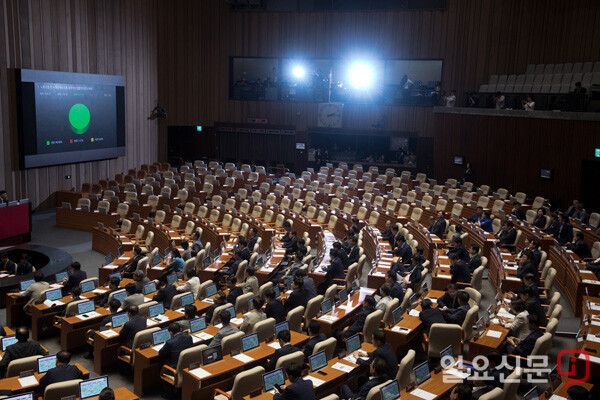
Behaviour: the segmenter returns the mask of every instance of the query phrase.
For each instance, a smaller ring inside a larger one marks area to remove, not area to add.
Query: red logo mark
[[[579,383],[583,383],[587,382],[590,376],[590,357],[586,350],[580,349],[566,349],[559,352],[557,362],[557,371],[559,375],[570,378],[567,382],[564,388],[566,390],[570,385]],[[565,354],[580,354],[584,356],[585,368],[584,377],[580,378],[572,378],[578,375],[577,367],[576,365],[577,357],[569,357],[572,365],[566,370],[562,370],[562,356]]]

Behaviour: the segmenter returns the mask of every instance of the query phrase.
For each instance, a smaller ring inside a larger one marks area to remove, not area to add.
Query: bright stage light
[[[294,77],[298,79],[302,79],[305,77],[306,73],[305,69],[303,67],[299,66],[295,66],[292,70],[292,73]]]
[[[351,86],[357,89],[362,89],[367,88],[373,84],[374,76],[374,72],[372,68],[368,64],[360,62],[355,64],[350,67],[348,76],[349,82]]]

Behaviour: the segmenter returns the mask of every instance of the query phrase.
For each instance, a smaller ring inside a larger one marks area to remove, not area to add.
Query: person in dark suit
[[[469,253],[465,247],[464,247],[462,238],[458,237],[453,239],[451,243],[452,247],[448,250],[447,255],[449,258],[453,255],[458,255],[459,259],[468,264],[470,258]]]
[[[520,253],[518,258],[521,259],[524,255],[527,250],[530,250],[532,254],[532,258],[531,261],[537,269],[540,265],[542,255],[539,249],[540,248],[540,244],[539,240],[535,239],[530,240],[526,238],[525,243],[526,245]]]
[[[238,243],[239,248],[241,251],[240,256],[242,260],[249,261],[249,260],[251,256],[251,252],[248,248],[246,239],[244,237],[240,237]]]
[[[77,379],[83,379],[83,373],[77,366],[69,364],[71,359],[71,353],[64,351],[59,351],[56,356],[56,366],[46,372],[46,373],[39,381],[40,389],[43,394],[46,387],[51,384],[61,382]]]
[[[557,213],[552,213],[549,218],[550,218],[550,222],[548,226],[545,230],[546,233],[556,238],[561,225],[559,221],[558,220],[559,218]]]
[[[323,272],[325,272],[325,279],[323,283],[319,286],[318,290],[317,290],[319,294],[324,294],[327,289],[331,284],[334,279],[345,279],[344,267],[341,260],[338,255],[338,250],[334,249],[330,249],[330,255],[331,263],[327,267],[323,268]]]
[[[540,284],[539,275],[539,270],[534,264],[532,260],[534,254],[529,250],[525,251],[519,263],[519,267],[517,269],[517,276],[520,280],[526,275],[531,274],[534,276],[536,284],[538,285]]]
[[[22,276],[33,272],[33,267],[31,263],[29,262],[29,258],[27,254],[23,253],[19,262],[16,266],[16,269],[13,271],[6,271],[10,274],[13,274],[18,276]]]
[[[468,268],[470,272],[471,273],[472,273],[483,264],[480,256],[479,253],[479,246],[475,244],[472,244],[468,249],[469,255],[470,257],[468,261]]]
[[[486,379],[475,379],[474,382],[475,387],[473,393],[473,400],[478,400],[483,395],[497,387],[503,390],[505,379],[509,376],[511,371],[507,368],[506,364],[502,362],[502,353],[497,349],[492,349],[487,353],[487,357],[489,364],[489,368],[486,373],[481,375],[486,377]]]
[[[103,297],[100,303],[99,304],[100,307],[106,307],[108,304],[108,300],[111,294],[120,289],[119,285],[121,281],[118,277],[114,276],[109,279],[109,291],[106,292]]]
[[[404,236],[399,234],[396,238],[396,246],[392,252],[394,256],[399,257],[399,262],[404,265],[411,263],[412,251],[411,247],[407,244]]]
[[[473,222],[477,222],[482,218],[483,212],[483,208],[479,206],[478,206],[473,214],[467,218],[467,220]]]
[[[249,229],[249,234],[250,238],[248,240],[248,246],[247,246],[250,252],[253,252],[256,244],[258,240],[258,229],[254,226]]]
[[[235,276],[238,268],[241,262],[243,261],[242,256],[242,250],[236,249],[233,254],[233,256],[223,267],[218,270],[215,274],[217,281],[220,281],[220,278],[225,275],[230,275]]]
[[[168,360],[167,365],[172,368],[176,368],[179,358],[180,353],[184,350],[191,347],[193,343],[192,337],[190,335],[182,333],[182,328],[180,324],[176,322],[172,322],[168,328],[171,338],[165,342],[163,347],[159,351],[159,357]]]
[[[574,241],[566,247],[571,250],[576,254],[582,259],[587,259],[592,258],[591,250],[587,244],[584,239],[583,233],[581,231],[577,231],[574,236]]]
[[[170,309],[173,297],[178,294],[177,287],[173,284],[169,284],[168,280],[166,275],[160,275],[158,282],[158,288],[157,293],[153,296],[152,300],[159,303],[163,303],[164,307]]]
[[[444,211],[438,211],[437,214],[437,218],[433,225],[429,227],[429,232],[436,235],[440,238],[444,238],[444,234],[446,229],[446,224],[445,215]]]
[[[362,385],[357,393],[353,392],[348,385],[344,384],[340,390],[340,398],[348,400],[365,400],[370,390],[374,387],[384,383],[390,379],[386,373],[387,367],[386,361],[383,358],[377,357],[373,359],[370,365],[370,372],[371,378]]]
[[[516,239],[517,232],[512,221],[506,221],[506,222],[503,228],[497,235],[499,240],[498,245],[500,247],[507,245],[513,245]]]
[[[4,273],[13,274],[15,273],[16,269],[16,263],[10,260],[7,252],[3,252],[0,256],[0,272]]]
[[[353,355],[357,361],[358,365],[370,365],[375,358],[379,357],[385,360],[386,364],[386,374],[391,377],[395,377],[398,371],[398,360],[393,347],[388,343],[386,343],[385,334],[382,330],[376,330],[372,336],[372,344],[377,348],[372,352],[365,352],[361,350],[357,350]],[[359,357],[368,357],[367,361]]]
[[[68,278],[63,279],[63,287],[66,292],[71,292],[72,288],[80,285],[81,281],[87,278],[87,273],[81,270],[81,265],[78,261],[71,264],[71,272]]]
[[[537,321],[539,325],[545,327],[547,324],[547,317],[544,309],[541,304],[539,298],[535,297],[532,288],[529,287],[525,288],[520,288],[519,295],[520,299],[524,302],[529,315],[534,315],[537,317]]]
[[[347,269],[350,264],[349,258],[348,255],[342,246],[343,245],[339,242],[335,242],[333,243],[333,247],[337,252],[338,256],[342,262],[344,269]]]
[[[594,396],[591,397],[592,394],[595,393],[595,388],[593,389],[591,394],[587,389],[580,385],[571,385],[567,390],[567,400],[588,400]]]
[[[229,275],[226,279],[226,283],[227,287],[229,290],[229,292],[227,296],[227,302],[233,304],[231,305],[235,305],[238,297],[243,294],[243,287],[241,286],[237,286],[237,278],[234,276]]]
[[[537,210],[537,214],[533,224],[536,227],[541,230],[543,230],[546,226],[547,221],[546,210],[543,206]]]
[[[367,295],[363,301],[362,310],[358,313],[357,317],[351,325],[344,328],[341,333],[342,333],[343,337],[348,338],[358,333],[363,331],[364,325],[369,314],[375,311],[376,303],[375,298],[371,295]]]
[[[571,206],[569,206],[565,214],[566,214],[567,217],[572,217],[576,212],[576,208],[579,203],[580,202],[576,199],[574,199]]]
[[[510,215],[514,215],[517,219],[522,221],[526,219],[526,215],[522,208],[520,203],[518,201],[514,201],[513,204],[513,208],[511,211]]]
[[[133,251],[133,256],[124,266],[122,273],[124,277],[131,278],[133,275],[137,268],[138,262],[144,258],[141,248],[138,246],[134,246]]]
[[[399,272],[399,275],[404,276],[401,283],[404,289],[408,287],[412,288],[414,290],[417,285],[418,285],[422,278],[422,272],[424,268],[422,264],[424,259],[421,255],[416,254],[412,256],[412,262],[410,266],[403,273]],[[391,272],[392,271],[396,272],[392,266]]]
[[[133,344],[134,336],[140,331],[146,329],[146,317],[138,315],[139,311],[139,307],[135,305],[129,307],[128,312],[129,317],[129,321],[124,324],[121,329],[119,336],[121,343],[126,347],[131,349]]]
[[[559,218],[560,226],[557,233],[555,237],[561,246],[562,246],[573,241],[573,228],[568,219],[564,214],[559,214]]]
[[[296,273],[296,277],[301,278],[304,282],[303,286],[304,292],[305,290],[307,294],[309,299],[317,296],[317,292],[315,284],[313,278],[312,278],[308,276],[306,271],[301,269]]]
[[[286,250],[286,255],[290,255],[295,253],[298,249],[298,239],[296,230],[292,229],[289,232],[289,236],[290,240],[287,241],[282,244],[282,248]]]
[[[454,386],[451,392],[449,399],[452,400],[472,400],[472,387],[465,383],[459,383],[458,385]]]
[[[528,315],[529,328],[530,332],[528,336],[525,339],[521,340],[513,336],[507,337],[507,343],[504,349],[505,354],[514,355],[522,357],[526,357],[530,355],[534,348],[536,341],[544,334],[544,330],[540,328],[539,322],[537,316],[533,315]]]
[[[112,322],[112,317],[117,314],[120,307],[121,307],[121,303],[118,299],[114,298],[109,302],[109,314],[103,318],[100,325],[101,327],[106,325],[107,324]]]
[[[226,304],[226,296],[228,296],[224,293],[226,292],[220,291],[214,295],[213,299],[213,303],[206,311],[205,315],[207,323],[209,323],[212,319],[214,312],[215,309],[220,306]]]
[[[286,367],[286,371],[290,384],[284,387],[281,387],[282,391],[281,392],[276,388],[273,396],[273,400],[315,400],[315,391],[312,382],[309,380],[305,380],[301,378],[302,372],[302,365],[293,362]]]
[[[286,319],[286,313],[283,304],[280,300],[275,297],[275,293],[273,289],[268,289],[265,291],[265,295],[267,302],[265,308],[265,313],[267,318],[274,318],[276,323],[276,324],[282,322]]]
[[[439,307],[434,309],[432,306],[432,300],[426,298],[421,301],[421,306],[422,310],[419,314],[419,317],[423,323],[423,332],[429,334],[430,330],[432,324],[437,323],[447,323],[442,312]]]
[[[386,272],[385,282],[389,284],[391,289],[390,292],[390,296],[393,298],[397,298],[401,303],[405,293],[400,282],[397,281],[397,274],[392,270]]]
[[[37,342],[33,341],[29,341],[29,329],[23,326],[18,328],[17,329],[15,335],[17,342],[7,347],[0,363],[0,376],[4,376],[7,368],[11,361],[35,355],[47,356],[48,352]]]
[[[289,242],[291,239],[290,232],[292,228],[290,222],[286,220],[283,224],[282,226],[285,231],[285,233],[280,239],[281,242],[284,243]]]
[[[437,300],[438,307],[446,307],[451,309],[459,307],[457,293],[458,295],[458,287],[455,283],[451,283],[447,285],[445,294]]]
[[[470,283],[471,279],[469,268],[465,263],[457,254],[452,254],[454,255],[449,256],[451,268],[450,266],[450,274],[452,275],[451,282],[454,283]]]
[[[391,229],[392,225],[391,220],[387,219],[389,220],[386,220],[385,227],[386,229],[381,232],[381,234],[382,240],[390,242],[389,241],[394,237],[392,236],[393,234]]]
[[[284,307],[286,312],[291,310],[296,307],[301,306],[306,308],[309,298],[308,294],[303,288],[304,284],[304,280],[300,277],[296,277],[292,285],[292,292],[284,303]]]
[[[320,333],[321,324],[318,320],[313,319],[309,322],[308,329],[308,333],[310,338],[304,348],[304,362],[307,363],[309,362],[309,358],[313,353],[314,348],[316,344],[327,339],[327,337],[324,333]]]
[[[396,246],[396,240],[398,236],[399,232],[399,230],[398,226],[394,224],[395,225],[392,225],[390,229],[391,233],[389,239],[387,239],[390,244],[390,245],[393,250]]]
[[[0,190],[0,204],[4,204],[8,205],[9,203],[8,195],[6,190]]]
[[[277,335],[277,337],[280,347],[279,349],[276,349],[273,355],[269,360],[267,364],[266,371],[271,371],[275,369],[277,361],[282,357],[296,352],[300,350],[294,346],[290,344],[291,339],[291,335],[289,330],[281,330]]]
[[[577,219],[583,224],[588,224],[589,220],[589,216],[585,210],[582,203],[578,203],[576,207],[576,212],[570,218]]]
[[[357,244],[358,243],[358,239],[355,235],[350,238],[350,250],[348,255],[349,265],[353,264],[358,262],[360,256],[359,254],[360,250]]]
[[[464,291],[460,291],[457,296],[458,296],[458,300],[459,306],[457,309],[451,309],[445,308],[441,310],[445,311],[444,316],[447,323],[451,323],[456,324],[462,326],[466,317],[467,313],[470,309],[469,302],[470,297],[468,293]]]

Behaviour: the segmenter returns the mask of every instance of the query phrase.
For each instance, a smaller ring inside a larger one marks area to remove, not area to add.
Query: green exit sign
[[[196,127],[197,131],[198,132],[202,132],[202,126],[198,126]],[[598,153],[599,150],[600,152],[600,149],[597,149],[597,155],[598,154],[600,154],[600,153]]]

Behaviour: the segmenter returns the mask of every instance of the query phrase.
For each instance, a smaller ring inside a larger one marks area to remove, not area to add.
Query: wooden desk
[[[23,313],[23,308],[30,299],[23,297],[19,297],[14,293],[7,293],[6,298],[6,324],[8,327],[15,328],[17,327],[21,320],[20,314]]]
[[[98,221],[108,227],[114,227],[119,219],[119,215],[115,213],[102,214],[96,211],[87,211],[71,209],[71,210],[60,207],[56,207],[56,226],[60,228],[77,229],[75,230],[91,231],[97,227]]]
[[[565,390],[565,386],[569,378],[565,377],[561,377],[562,382],[558,388],[553,392],[553,395],[561,396],[565,398],[567,397],[567,391]],[[577,383],[577,385],[581,386],[588,390],[590,392],[594,385],[589,383],[581,382],[582,383]],[[547,396],[545,392],[540,395],[540,400],[548,400],[553,396]]]
[[[477,356],[486,356],[490,349],[501,349],[510,331],[499,324],[492,324],[486,328],[481,337],[476,340],[472,337],[469,342],[469,360],[473,360]],[[498,339],[487,335],[489,331],[494,331],[501,332],[501,335]]]
[[[362,307],[363,302],[366,296],[375,293],[376,289],[364,288],[361,287],[360,290],[352,295],[349,300],[342,304],[343,308],[339,306],[335,307],[328,313],[317,318],[321,324],[321,332],[326,334],[327,336],[332,337],[334,333],[350,323],[349,322]],[[347,305],[351,302],[351,306]]]
[[[211,398],[215,387],[224,390],[229,390],[232,386],[236,374],[242,371],[253,367],[259,364],[265,365],[268,358],[275,352],[275,348],[271,347],[263,341],[258,348],[249,351],[244,354],[254,359],[254,360],[245,364],[229,355],[224,356],[222,361],[217,362],[201,368],[210,373],[211,375],[201,379],[191,373],[188,368],[184,369],[183,375],[182,394],[182,399],[191,400],[203,400]],[[297,347],[301,346],[308,341],[309,337],[305,335],[292,331],[291,334],[291,344]]]
[[[121,388],[114,389],[115,399],[122,400],[139,400],[139,397],[124,387],[119,387]],[[89,399],[86,400],[98,400],[98,397],[93,397]]]
[[[35,371],[34,375],[38,383],[34,385],[26,386],[21,386],[19,380],[19,376],[10,377],[8,378],[0,379],[0,390],[11,390],[15,394],[23,392],[38,392],[40,388],[39,385],[39,380],[46,374],[44,373],[40,374]],[[73,364],[83,373],[83,379],[88,379],[90,373],[84,367],[77,363]]]

